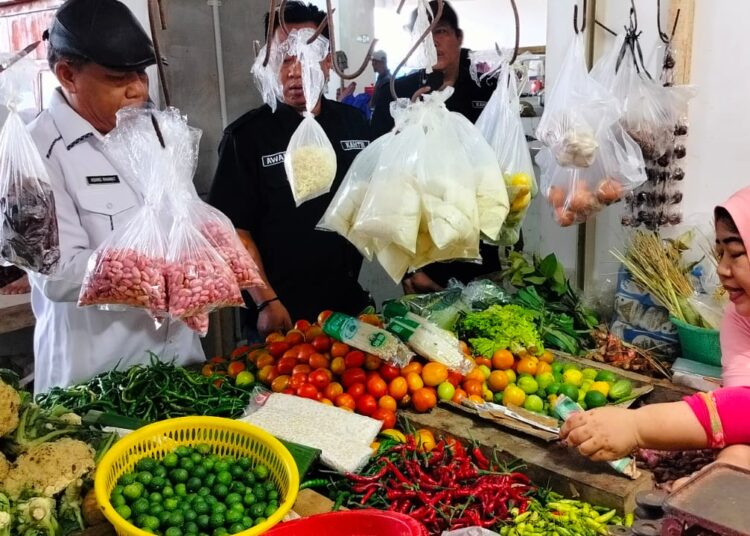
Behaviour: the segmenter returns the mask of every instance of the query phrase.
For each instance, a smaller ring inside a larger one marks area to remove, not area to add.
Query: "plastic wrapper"
[[[362,236],[353,229],[357,214],[366,196],[370,183],[382,154],[383,149],[394,135],[392,133],[388,133],[374,141],[369,146],[359,153],[351,165],[341,184],[317,227],[319,229],[333,231],[346,238],[356,247],[365,258],[371,261],[374,256],[374,243],[366,237]]]
[[[292,135],[285,156],[284,164],[295,202],[297,206],[309,200],[329,192],[336,175],[337,165],[336,154],[330,141],[313,114],[313,110],[323,92],[325,84],[325,77],[320,64],[329,53],[328,40],[321,36],[309,45],[308,40],[315,31],[311,29],[298,29],[291,32],[282,47],[282,54],[295,57],[300,64],[302,72],[302,82],[306,103],[306,110],[303,114],[302,122]]]
[[[513,245],[519,240],[522,223],[533,198],[537,193],[537,185],[531,156],[520,115],[519,94],[515,72],[507,63],[500,67],[497,87],[476,123],[477,128],[494,150],[505,185],[508,202],[508,213],[496,238],[497,242],[502,245]],[[485,205],[485,201],[479,198],[480,212]],[[499,188],[493,181],[492,187]],[[480,183],[480,191],[484,190]]]
[[[618,120],[619,114],[616,100],[604,87],[589,76],[584,56],[583,34],[575,35],[563,62],[559,73],[546,101],[545,110],[536,131],[537,137],[549,148],[560,166],[575,167],[588,167],[594,163],[599,145],[597,138],[602,130]]]
[[[341,313],[334,313],[326,321],[323,326],[323,331],[328,335],[339,341],[364,352],[375,355],[383,360],[400,367],[406,366],[414,356],[414,353],[395,336],[384,330],[357,320],[357,319]]]
[[[261,95],[263,102],[269,106],[274,113],[279,100],[283,98],[282,88],[279,79],[281,60],[281,54],[280,47],[272,44],[268,63],[264,66],[263,64],[266,57],[266,50],[270,43],[266,43],[259,51],[251,69],[252,74],[257,88]]]
[[[432,34],[429,32],[420,45],[415,51],[411,58],[410,64],[418,68],[424,69],[427,74],[432,73],[433,67],[437,62],[437,52]],[[411,30],[411,42],[416,43],[426,31],[430,25],[433,14],[428,0],[417,0],[417,14],[413,28]]]
[[[406,295],[398,299],[397,302],[407,307],[409,311],[426,319],[443,329],[453,331],[460,315],[469,310],[462,298],[462,287],[450,287],[442,291],[425,294]]]
[[[25,88],[24,84],[29,82],[28,71],[30,60],[21,60],[0,74],[0,99],[8,110],[8,115],[0,134],[0,263],[16,265],[21,268],[46,275],[52,274],[58,266],[60,255],[58,229],[54,195],[49,185],[49,180],[41,157],[19,114]]]

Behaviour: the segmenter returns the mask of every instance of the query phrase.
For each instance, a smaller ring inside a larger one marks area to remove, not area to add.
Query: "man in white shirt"
[[[49,106],[28,128],[46,165],[55,199],[61,252],[60,270],[52,277],[31,276],[32,305],[36,319],[34,342],[35,358],[35,393],[44,392],[55,386],[67,386],[118,366],[122,368],[149,361],[149,350],[165,360],[175,359],[181,364],[203,360],[204,356],[198,337],[181,322],[167,320],[158,329],[148,314],[143,310],[105,311],[95,308],[79,308],[76,303],[89,259],[93,251],[114,231],[125,225],[143,203],[142,192],[116,169],[102,151],[102,138],[116,126],[116,112],[122,107],[144,104],[148,98],[148,79],[144,68],[155,63],[154,50],[150,39],[128,8],[117,0],[68,0],[58,11],[49,32],[44,32],[48,41],[48,61],[60,84]]]

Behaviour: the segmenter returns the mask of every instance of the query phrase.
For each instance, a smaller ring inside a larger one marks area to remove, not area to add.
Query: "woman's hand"
[[[422,271],[417,271],[410,276],[404,279],[402,283],[403,289],[405,294],[421,294],[440,291],[444,289]]]
[[[570,416],[561,429],[560,437],[570,445],[577,447],[580,453],[596,461],[604,461],[615,460],[630,455],[633,450],[639,446],[638,439],[638,429],[634,411],[622,408],[608,407],[603,407],[584,412],[576,413]]]
[[[288,311],[280,301],[272,301],[258,314],[257,329],[260,335],[263,340],[269,334],[275,332],[285,333],[292,328],[292,322]]]

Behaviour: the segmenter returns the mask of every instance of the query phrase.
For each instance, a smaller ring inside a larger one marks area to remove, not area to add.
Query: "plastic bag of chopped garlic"
[[[325,77],[320,64],[328,54],[328,40],[321,36],[311,43],[307,42],[314,32],[310,29],[299,29],[291,32],[287,40],[281,45],[284,57],[293,57],[301,65],[302,81],[306,104],[306,110],[303,114],[303,120],[292,136],[286,151],[284,165],[297,207],[309,200],[329,192],[335,178],[337,167],[336,155],[332,145],[326,134],[315,118],[313,111],[324,89]]]
[[[259,427],[278,438],[321,450],[321,460],[323,464],[339,472],[357,472],[366,464],[372,454],[371,444],[375,439],[382,425],[380,421],[304,398],[263,390],[255,392],[244,416],[240,420]]]

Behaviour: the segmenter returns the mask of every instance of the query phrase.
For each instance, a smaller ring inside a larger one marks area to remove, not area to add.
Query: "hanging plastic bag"
[[[47,173],[36,146],[19,114],[28,84],[33,82],[34,67],[30,60],[25,59],[15,63],[0,74],[0,100],[8,108],[8,115],[0,134],[0,262],[6,265],[12,264],[24,269],[46,275],[52,274],[58,266],[60,256],[58,228],[54,195],[50,187]],[[0,65],[6,58],[0,56]]]
[[[321,36],[312,43],[306,43],[315,31],[311,29],[299,29],[291,32],[288,39],[283,45],[282,54],[295,57],[302,71],[302,81],[306,104],[303,120],[292,136],[286,151],[284,164],[295,202],[297,206],[309,200],[329,192],[335,178],[337,167],[336,154],[330,141],[322,128],[315,118],[313,111],[324,89],[326,79],[320,64],[329,53],[328,40]]]
[[[357,214],[365,198],[371,181],[383,152],[383,148],[387,146],[393,136],[393,133],[387,133],[376,140],[358,154],[352,163],[335,195],[317,227],[319,229],[335,232],[347,239],[356,247],[365,258],[371,261],[374,256],[374,245],[372,240],[356,232],[353,228]]]
[[[281,53],[279,44],[266,43],[259,51],[251,69],[256,86],[261,95],[263,102],[269,106],[274,113],[280,100],[284,97],[279,79],[281,62]],[[270,44],[271,48],[266,65],[263,65],[266,59],[266,51]]]
[[[584,56],[583,34],[576,34],[568,50],[558,75],[546,101],[545,110],[536,131],[537,137],[551,150],[559,165],[564,166],[581,168],[590,166],[595,160],[598,147],[597,136],[602,130],[618,120],[619,114],[616,100],[604,87],[589,76]]]
[[[537,184],[529,148],[520,115],[520,107],[518,86],[515,70],[506,63],[500,67],[497,87],[476,123],[477,128],[494,150],[505,185],[509,208],[507,216],[495,240],[501,245],[513,245],[519,240],[521,226],[533,198],[537,193]]]
[[[167,181],[165,175],[166,168],[169,164],[170,156],[162,147],[151,119],[151,109],[139,110],[131,108],[119,111],[117,115],[117,127],[104,138],[104,151],[127,177],[139,185],[144,197],[144,203],[128,223],[111,234],[91,255],[81,289],[78,302],[78,306],[98,306],[104,309],[127,307],[146,309],[155,319],[165,318],[167,312],[167,291],[164,273],[166,239],[165,222],[161,214]]]
[[[424,69],[427,74],[432,73],[433,67],[437,62],[437,52],[431,31],[429,32],[411,57],[410,65],[411,64],[418,68]],[[411,42],[416,43],[428,29],[434,16],[430,6],[428,0],[417,0],[417,13],[415,21],[411,31]]]

